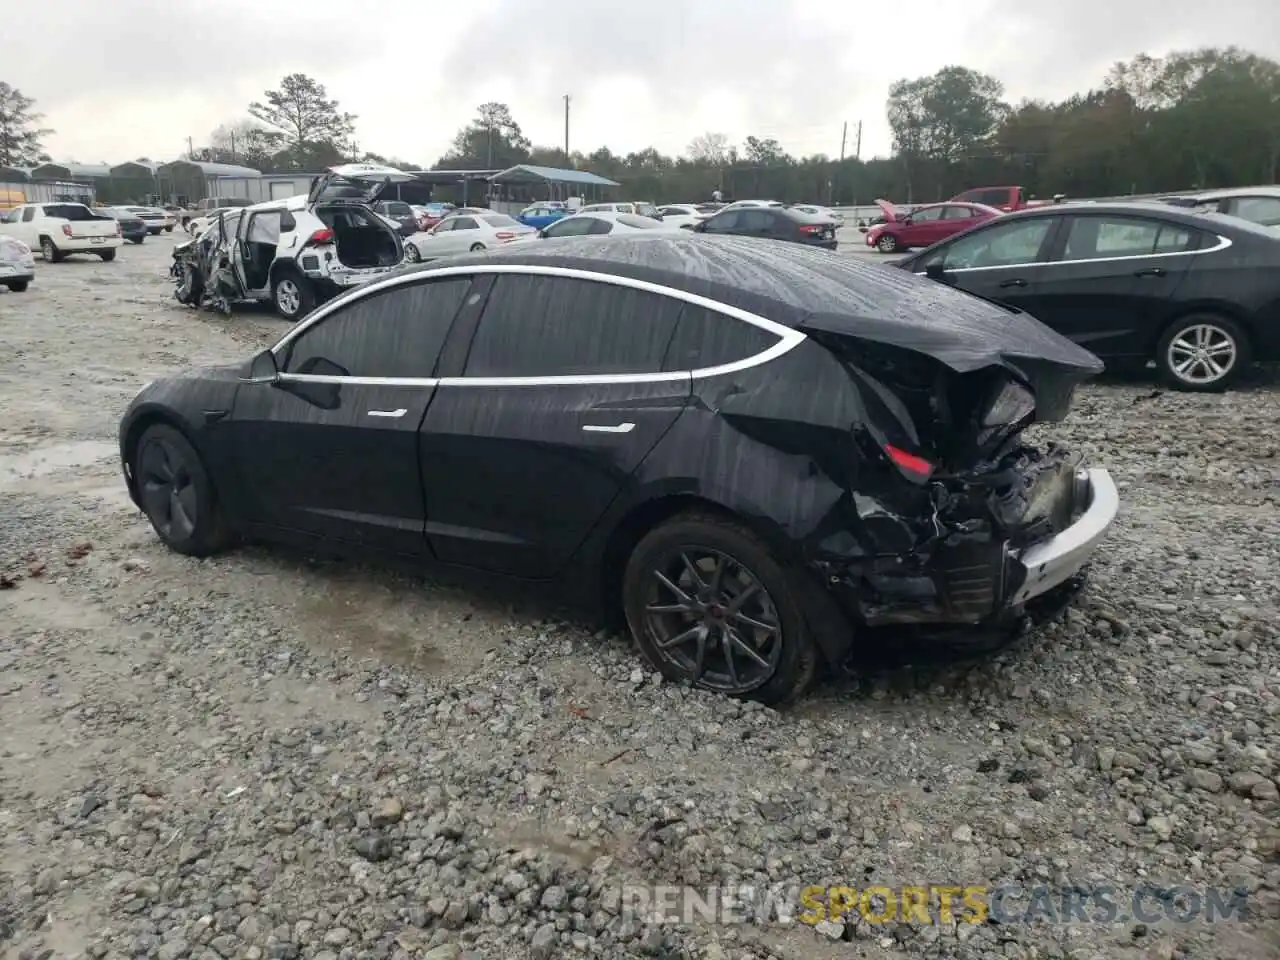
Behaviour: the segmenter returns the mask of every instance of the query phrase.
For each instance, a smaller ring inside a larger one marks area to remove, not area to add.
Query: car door
[[[700,225],[699,232],[724,235],[739,233],[738,226],[741,214],[745,211],[741,209],[732,209],[716,214],[705,220]]]
[[[1044,262],[1061,218],[1038,216],[998,221],[942,243],[915,259],[910,268],[916,272],[925,272],[962,290],[1036,314],[1035,307],[1036,285],[1044,269]]]
[[[340,540],[409,555],[425,552],[425,509],[418,467],[418,429],[435,392],[434,369],[443,344],[472,283],[468,276],[452,276],[438,279],[424,278],[344,299],[300,328],[275,349],[280,375],[274,382],[242,382],[231,414],[235,443],[243,453],[239,492],[246,516],[255,524],[309,537]]]
[[[475,243],[483,241],[479,224],[476,218],[471,216],[452,217],[453,226],[445,238],[445,249],[449,254],[467,252]]]
[[[1171,301],[1193,260],[1187,254],[1198,245],[1200,233],[1179,223],[1134,215],[1079,213],[1066,219],[1062,233],[1031,297],[1036,302],[1032,312],[1045,323],[1102,357],[1147,357],[1158,329],[1164,324]]]
[[[683,410],[692,391],[689,373],[662,373],[662,360],[683,306],[680,300],[637,289],[621,278],[584,279],[544,275],[532,267],[496,276],[459,376],[443,378],[422,428],[421,469],[429,507],[427,534],[433,553],[442,561],[536,580],[556,575],[624,487],[638,466]]]
[[[943,215],[939,225],[939,235],[934,242],[964,231],[980,222],[977,211],[971,207],[959,204],[952,204],[943,208]]]
[[[908,224],[901,228],[899,235],[904,245],[912,247],[925,247],[930,246],[942,238],[941,222],[945,207],[938,206],[924,208],[912,213]]]

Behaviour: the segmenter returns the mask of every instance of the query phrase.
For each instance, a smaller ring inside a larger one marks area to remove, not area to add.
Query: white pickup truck
[[[98,214],[83,204],[68,202],[49,202],[17,206],[8,211],[0,222],[0,231],[34,248],[38,248],[47,262],[59,262],[72,253],[85,253],[98,256],[104,261],[113,261],[123,241],[119,224],[113,217]]]

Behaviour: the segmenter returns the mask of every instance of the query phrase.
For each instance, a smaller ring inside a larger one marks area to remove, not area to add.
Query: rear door
[[[447,562],[532,579],[554,577],[627,484],[635,469],[682,412],[692,391],[689,373],[662,373],[662,361],[683,305],[679,300],[634,288],[615,278],[594,280],[541,275],[534,269],[497,275],[458,376],[443,379],[421,430],[420,461],[429,507],[427,536],[435,556]]]
[[[343,301],[317,321],[307,324],[276,352],[281,374],[276,383],[242,383],[237,393],[232,414],[235,443],[245,452],[238,490],[246,516],[254,523],[309,537],[339,540],[410,555],[425,552],[425,511],[417,454],[418,430],[437,387],[433,378],[440,350],[472,283],[467,275],[437,279],[425,278]]]
[[[1200,233],[1180,224],[1139,216],[1083,213],[1067,218],[1051,258],[1054,262],[1043,268],[1032,295],[1034,313],[1047,324],[1102,357],[1148,357],[1150,347],[1166,319],[1171,302],[1193,259],[1187,255],[1199,245]]]
[[[938,240],[954,235],[976,225],[980,220],[978,213],[973,207],[961,204],[953,204],[945,207],[940,227]]]

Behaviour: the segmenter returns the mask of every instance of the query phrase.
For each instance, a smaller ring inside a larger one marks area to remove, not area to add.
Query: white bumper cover
[[[1104,538],[1118,512],[1119,500],[1117,487],[1106,469],[1093,468],[1081,472],[1079,480],[1087,498],[1087,506],[1083,514],[1069,527],[1053,537],[1025,548],[1016,559],[1025,568],[1026,574],[1022,587],[1010,598],[1013,604],[1020,604],[1045,593],[1069,579],[1083,567]]]

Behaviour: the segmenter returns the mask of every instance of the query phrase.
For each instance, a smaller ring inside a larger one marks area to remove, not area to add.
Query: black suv
[[[899,624],[1006,625],[1042,596],[1069,593],[1117,510],[1116,489],[1105,470],[1086,470],[1068,450],[1030,448],[1019,436],[1031,422],[1065,417],[1076,384],[1102,369],[1095,357],[1027,316],[912,275],[790,244],[660,233],[548,240],[406,268],[330,300],[251,361],[160,379],[140,392],[123,416],[119,442],[128,490],[166,544],[183,554],[208,555],[243,537],[393,555],[560,585],[624,618],[647,659],[671,679],[775,703],[800,693],[821,663],[841,664],[861,630]]]

